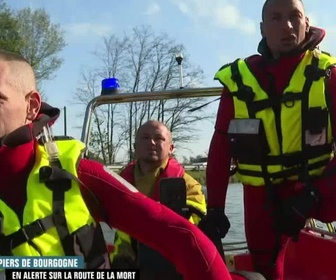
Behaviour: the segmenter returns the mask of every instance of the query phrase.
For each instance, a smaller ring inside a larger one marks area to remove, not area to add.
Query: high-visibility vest
[[[325,84],[330,74],[330,68],[336,64],[336,59],[316,49],[306,51],[305,55],[296,68],[287,86],[282,93],[267,93],[250,70],[245,60],[239,59],[232,63],[224,66],[216,73],[215,78],[228,88],[233,97],[235,115],[234,119],[260,119],[263,124],[269,149],[269,153],[265,157],[262,164],[251,162],[237,162],[237,177],[241,183],[257,186],[265,185],[265,175],[270,182],[276,183],[285,180],[296,180],[303,176],[317,176],[322,173],[331,156],[332,133],[328,105],[328,94]],[[315,143],[310,139],[315,137],[307,132],[307,121],[319,121],[313,117],[315,110],[325,116],[325,127],[320,140]],[[302,175],[303,171],[310,174]],[[309,141],[313,142],[308,145]]]
[[[43,145],[36,144],[35,163],[28,177],[26,190],[27,198],[21,218],[5,201],[0,200],[0,215],[2,224],[0,240],[0,254],[18,256],[53,256],[82,255],[88,267],[98,267],[108,259],[106,246],[99,223],[96,224],[82,197],[77,176],[77,164],[85,145],[79,141],[70,139],[56,141],[59,152],[58,162],[52,165]]]

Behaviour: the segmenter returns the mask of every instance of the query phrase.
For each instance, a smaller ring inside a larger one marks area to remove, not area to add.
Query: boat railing
[[[238,241],[236,242],[223,242],[222,245],[223,243],[224,252],[236,252],[247,251],[248,249],[246,241]]]
[[[94,111],[98,107],[102,105],[114,104],[119,103],[126,103],[143,101],[160,100],[175,99],[186,98],[207,97],[211,97],[220,96],[222,91],[222,87],[210,87],[206,88],[186,88],[173,90],[157,91],[151,91],[131,93],[118,93],[101,95],[94,98],[90,101],[86,108],[83,125],[83,128],[81,136],[81,141],[88,146],[90,135],[91,123]]]
[[[90,134],[92,121],[94,112],[99,106],[112,104],[148,101],[188,98],[217,97],[221,95],[222,87],[211,87],[207,88],[186,88],[174,90],[159,91],[128,93],[120,93],[101,95],[96,97],[90,101],[86,108],[81,139],[87,147],[90,140]],[[335,225],[331,223],[324,224],[316,220],[310,220],[307,224],[305,230],[312,232],[326,238],[336,238]],[[246,241],[240,241],[236,242],[224,242],[223,245],[226,252],[235,253],[245,252],[248,250]],[[110,166],[111,169],[119,169],[123,166]],[[191,170],[198,166],[186,166],[186,168]]]

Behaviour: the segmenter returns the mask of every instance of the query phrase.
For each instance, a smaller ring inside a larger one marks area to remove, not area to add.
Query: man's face
[[[163,125],[159,123],[150,123],[152,122],[146,124],[139,129],[137,137],[135,146],[136,156],[137,159],[147,162],[152,163],[156,162],[161,164],[167,159],[173,150],[173,146],[171,138],[171,134],[169,130]]]
[[[295,49],[305,38],[306,32],[309,27],[309,21],[305,14],[303,4],[298,0],[272,0],[266,4],[263,21],[261,24],[261,30],[262,34],[266,39],[268,46],[275,57],[283,53],[287,53]]]
[[[13,81],[10,76],[10,69],[8,63],[4,61],[0,61],[0,138],[5,135],[10,133],[21,126],[25,124],[27,116],[28,104],[27,104],[25,96],[23,92],[19,92],[19,89],[15,85],[11,85]]]

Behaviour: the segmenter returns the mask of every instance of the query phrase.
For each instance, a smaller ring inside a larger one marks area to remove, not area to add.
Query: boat
[[[315,220],[309,220],[304,229],[302,229],[299,235],[298,241],[290,241],[286,250],[284,266],[284,279],[292,280],[314,280],[319,279],[328,280],[332,280],[336,279],[336,272],[334,255],[336,251],[336,238],[335,223],[325,224]],[[215,101],[221,95],[222,87],[210,87],[208,88],[184,88],[173,90],[127,93],[112,91],[108,94],[104,93],[92,99],[86,108],[81,139],[90,149],[90,132],[92,128],[93,118],[95,114],[95,110],[102,105],[114,105],[124,103],[170,100],[201,98],[209,98]],[[228,243],[224,242],[222,244],[225,254],[225,261],[227,266],[230,271],[242,271],[246,274],[246,279],[264,279],[253,273],[254,269],[245,239],[240,241]],[[248,271],[252,273],[249,277]]]

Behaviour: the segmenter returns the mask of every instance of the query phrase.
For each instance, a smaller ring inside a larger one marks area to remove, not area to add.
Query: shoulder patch
[[[104,171],[108,173],[111,176],[122,184],[128,189],[132,192],[135,192],[133,193],[139,192],[135,187],[119,175],[113,171],[109,169],[105,166],[104,167]]]

